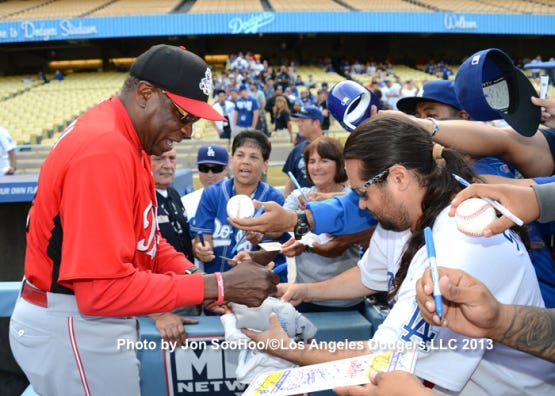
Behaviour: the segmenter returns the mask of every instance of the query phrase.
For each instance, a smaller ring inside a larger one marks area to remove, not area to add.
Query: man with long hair
[[[456,151],[434,144],[428,132],[406,117],[392,115],[368,119],[349,136],[345,146],[346,170],[353,190],[359,197],[359,209],[371,212],[379,223],[373,235],[368,250],[357,266],[327,281],[309,284],[283,284],[278,287],[283,299],[293,302],[348,298],[367,295],[380,291],[388,291],[392,310],[366,348],[345,349],[333,352],[326,349],[305,348],[301,350],[269,350],[272,354],[304,365],[370,353],[375,344],[396,346],[403,342],[418,346],[418,357],[414,373],[435,390],[465,395],[522,393],[535,394],[551,394],[555,389],[555,372],[553,364],[487,339],[476,340],[467,338],[444,327],[429,325],[422,317],[415,299],[415,284],[428,266],[423,229],[431,226],[435,241],[437,261],[440,265],[463,270],[480,279],[498,299],[506,303],[544,307],[534,270],[524,245],[514,231],[488,238],[472,238],[461,233],[448,213],[451,199],[462,188],[451,174],[457,174],[468,180],[476,179],[473,172]],[[255,341],[270,339],[287,340],[275,317],[271,317],[273,325],[268,331],[260,333],[244,330]],[[437,345],[450,345],[439,351]]]

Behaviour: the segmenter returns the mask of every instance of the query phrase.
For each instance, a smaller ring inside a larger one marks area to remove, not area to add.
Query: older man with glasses
[[[105,100],[88,110],[66,129],[43,163],[34,202],[29,214],[25,264],[25,279],[10,322],[10,343],[16,359],[37,393],[42,395],[79,394],[100,394],[105,395],[140,394],[139,364],[134,346],[140,343],[136,316],[169,311],[179,307],[208,303],[223,304],[226,300],[257,307],[270,294],[275,293],[278,276],[251,262],[244,263],[225,273],[203,274],[160,235],[156,219],[157,203],[150,156],[161,156],[192,132],[192,124],[196,119],[221,120],[221,116],[207,102],[212,89],[211,70],[202,58],[180,47],[161,44],[152,47],[135,60],[119,95]]]
[[[157,213],[157,221],[160,233],[177,251],[182,253],[190,262],[194,262],[194,256],[192,250],[192,242],[189,224],[187,220],[186,213],[179,194],[171,185],[175,177],[177,153],[175,147],[159,156],[151,156],[152,171],[156,189]],[[186,336],[184,324],[193,324],[199,322],[184,316],[200,314],[198,305],[178,308],[172,312],[163,312],[150,315],[162,338],[166,341],[181,346],[185,340]]]

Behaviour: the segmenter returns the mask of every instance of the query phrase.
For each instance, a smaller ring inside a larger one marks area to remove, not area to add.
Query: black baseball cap
[[[200,118],[216,121],[226,121],[223,117],[207,103],[212,87],[212,77],[211,70],[203,59],[182,47],[161,44],[156,45],[137,57],[130,70],[130,75],[150,83],[166,91],[171,100],[186,111]]]

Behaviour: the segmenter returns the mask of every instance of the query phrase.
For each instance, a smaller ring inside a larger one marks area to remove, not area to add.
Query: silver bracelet
[[[437,133],[438,133],[439,129],[439,123],[435,119],[431,117],[427,117],[427,120],[430,120],[433,124],[433,129],[431,134],[432,140]]]
[[[184,274],[187,275],[193,274],[200,271],[200,269],[198,267],[194,266],[184,271]],[[202,274],[202,271],[201,272]]]

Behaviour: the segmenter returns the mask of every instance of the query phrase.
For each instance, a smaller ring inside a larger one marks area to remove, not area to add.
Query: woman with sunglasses
[[[296,283],[309,283],[322,281],[333,277],[351,268],[356,266],[361,254],[361,246],[357,242],[362,243],[367,246],[369,238],[367,234],[359,240],[350,240],[331,252],[326,251],[322,245],[330,238],[329,234],[318,235],[310,233],[300,240],[292,238],[282,246],[282,252],[287,256],[296,258]],[[299,197],[310,193],[341,194],[348,192],[347,177],[343,155],[343,147],[337,139],[323,136],[313,141],[304,149],[304,159],[307,169],[307,177],[315,186],[293,190],[284,203],[283,208],[294,211],[300,209]],[[348,300],[338,300],[320,301],[316,303],[302,303],[296,307],[299,312],[318,312],[325,311],[364,310],[364,303],[362,297]]]

